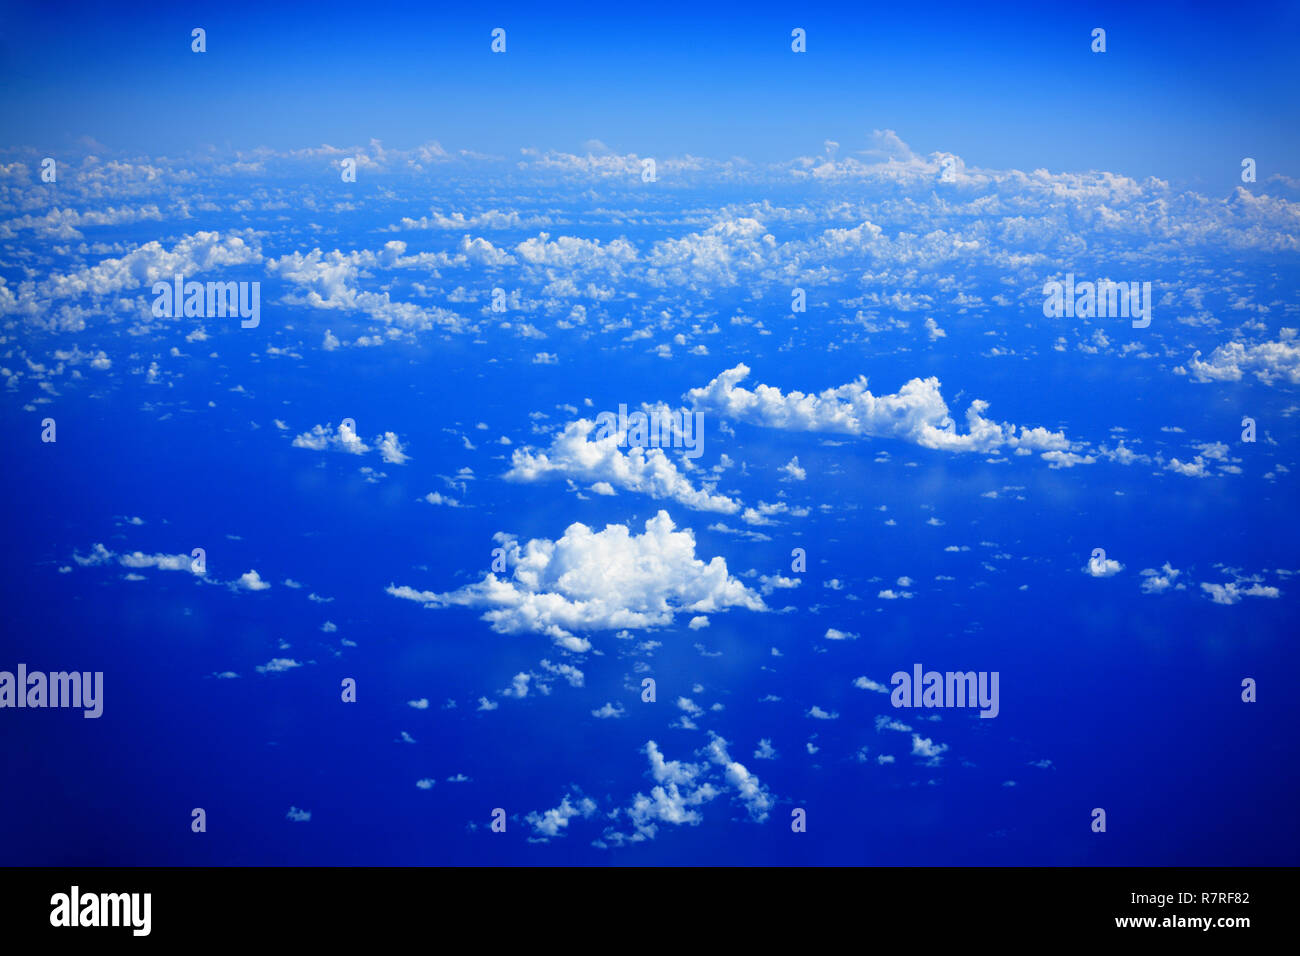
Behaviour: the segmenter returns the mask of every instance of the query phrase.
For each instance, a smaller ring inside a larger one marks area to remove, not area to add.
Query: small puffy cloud
[[[586,797],[581,797],[573,804],[566,794],[558,807],[540,813],[533,811],[526,815],[525,819],[533,828],[532,842],[546,842],[550,839],[561,835],[561,831],[568,827],[569,821],[575,817],[589,818],[597,809],[595,802]]]
[[[1113,576],[1123,570],[1123,565],[1118,561],[1105,557],[1104,551],[1099,550],[1090,557],[1087,565],[1083,568],[1083,572],[1095,578],[1104,578]]]
[[[379,442],[379,451],[384,462],[394,464],[404,464],[409,460],[409,456],[405,454],[403,447],[395,433],[390,431],[384,433]]]
[[[737,791],[737,798],[744,804],[751,819],[760,823],[767,819],[770,810],[774,803],[773,797],[755,776],[742,764],[731,759],[726,749],[727,742],[716,734],[710,733],[711,741],[707,749],[711,760],[723,768],[725,781]]]
[[[706,765],[666,760],[654,740],[648,740],[643,751],[647,756],[654,785],[649,794],[637,793],[628,807],[619,810],[616,816],[627,819],[632,832],[623,832],[612,826],[605,831],[599,845],[608,846],[642,842],[655,837],[661,824],[696,825],[703,820],[698,808],[718,795],[720,789],[704,778]]]
[[[287,658],[276,658],[263,665],[258,665],[255,669],[260,673],[280,673],[303,666],[300,662]]]
[[[838,719],[839,713],[832,711],[828,712],[814,704],[806,713],[807,717],[820,720],[831,720]]]
[[[784,480],[802,481],[806,479],[807,475],[806,469],[800,466],[798,457],[796,456],[778,470],[787,476]]]
[[[261,579],[259,573],[255,570],[249,570],[240,576],[233,584],[236,588],[249,591],[262,591],[270,588],[271,585]]]
[[[824,639],[837,641],[844,640],[855,640],[859,638],[859,634],[852,632],[842,631],[833,627],[827,629],[824,635]]]
[[[461,507],[461,503],[457,500],[449,496],[445,496],[438,492],[432,492],[424,496],[422,500],[434,505],[439,505],[456,508]]]
[[[779,589],[791,589],[799,586],[802,580],[798,578],[788,578],[778,574],[776,575],[762,575],[758,578],[761,593],[766,596]]]
[[[1160,571],[1151,568],[1145,569],[1140,572],[1143,579],[1141,583],[1141,590],[1147,594],[1159,594],[1172,589],[1179,590],[1185,589],[1185,585],[1175,583],[1181,572],[1166,562]]]
[[[912,733],[912,755],[923,758],[932,763],[936,763],[941,759],[941,755],[949,749],[947,744],[935,744],[931,738],[923,738],[918,734]]]
[[[853,681],[853,686],[863,690],[867,690],[882,693],[889,693],[889,689],[885,686],[864,676],[860,676]]]
[[[101,565],[109,562],[114,558],[114,553],[110,551],[100,542],[93,545],[90,555],[84,556],[74,551],[73,560],[80,566],[85,567]]]
[[[179,570],[190,571],[192,567],[192,559],[188,554],[168,555],[162,554],[146,555],[138,551],[131,554],[120,555],[119,562],[122,566],[132,568],[144,568],[151,567],[163,570]]]
[[[1245,597],[1279,598],[1281,593],[1278,588],[1271,586],[1266,586],[1258,582],[1251,582],[1247,588],[1241,586],[1243,582],[1237,581],[1223,584],[1211,583],[1201,583],[1200,587],[1214,603],[1224,605],[1234,605],[1238,603]]]
[[[561,433],[555,436],[549,449],[542,452],[530,447],[516,449],[512,456],[512,466],[505,476],[509,481],[534,482],[553,476],[564,477],[590,485],[602,484],[610,490],[621,489],[647,495],[658,500],[673,500],[694,510],[731,514],[740,510],[740,503],[724,496],[694,487],[661,448],[623,447],[620,443],[624,436],[614,433],[590,441],[589,436],[596,427],[595,421],[581,419],[567,425]]]
[[[292,442],[292,447],[314,450],[333,450],[355,455],[360,455],[372,450],[358,436],[352,427],[346,420],[335,430],[330,426],[316,425],[309,431],[296,436]]]
[[[512,697],[521,699],[527,696],[529,691],[529,684],[531,680],[531,674],[524,672],[520,672],[513,677],[511,687],[501,692],[501,696]]]
[[[297,808],[296,806],[291,806],[286,814],[286,819],[295,822],[309,822],[312,815],[310,811]]]

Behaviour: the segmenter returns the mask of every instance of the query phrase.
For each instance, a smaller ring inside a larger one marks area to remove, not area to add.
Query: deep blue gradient
[[[0,478],[0,669],[104,671],[105,713],[0,709],[0,865],[467,864],[1294,865],[1300,855],[1296,611],[1300,524],[1296,514],[1300,215],[1294,3],[1210,14],[1190,6],[856,6],[711,12],[692,5],[445,10],[423,5],[217,5],[199,11],[157,6],[5,6],[0,23],[0,434],[7,436]],[[507,481],[515,452],[546,450],[566,423],[641,402],[673,405],[743,362],[745,387],[821,393],[866,376],[876,396],[933,376],[961,435],[973,401],[990,420],[1061,432],[1095,460],[1062,467],[1007,447],[950,452],[903,437],[785,429],[708,411],[701,459],[669,458],[690,484],[744,503],[789,504],[769,524],[575,476]],[[661,511],[750,590],[774,574],[801,582],[763,595],[767,610],[680,611],[663,627],[593,626],[590,652],[565,651],[540,629],[496,632],[478,607],[428,608],[385,592],[392,585],[445,594],[484,579],[500,535],[556,541],[575,523],[638,533]],[[228,249],[235,235],[256,253],[189,277],[261,283],[261,321],[151,316],[150,282],[178,248]],[[888,681],[911,667],[1000,673],[1000,715],[899,709],[853,680]],[[637,795],[652,793],[648,740],[669,760],[701,765],[718,791],[690,822],[660,821],[653,838],[617,846]],[[1155,321],[1045,317],[1041,285],[1065,274],[1152,282]],[[705,751],[713,733],[760,783],[771,804],[755,815]],[[295,447],[294,437],[353,418],[368,453]],[[124,567],[121,555],[186,555],[203,547],[208,574]],[[533,819],[568,798],[597,808],[549,835]],[[536,688],[543,661],[580,667],[583,685]],[[284,266],[316,252],[353,263],[345,277]],[[1277,590],[1218,604],[1202,586],[1233,582]],[[1144,594],[1142,572],[1169,562],[1182,588]],[[1274,350],[1234,378],[1225,372],[1234,345]],[[1113,577],[1083,573],[1095,547],[1124,565]],[[896,162],[855,171],[830,159],[871,164],[897,130]],[[382,461],[374,437],[396,434],[410,460]],[[963,160],[959,183],[938,182],[937,153]],[[364,156],[356,183],[340,181],[339,158]],[[504,315],[489,310],[495,287],[519,296]],[[913,733],[946,748],[936,761],[914,751]],[[439,214],[470,220],[426,229],[406,221]],[[1106,460],[1119,438],[1146,463]],[[492,27],[508,29],[507,55],[488,52]],[[535,675],[522,700],[505,693],[518,673]],[[189,52],[192,26],[207,29],[208,53]],[[1088,52],[1094,26],[1108,30],[1107,54]],[[808,54],[789,52],[794,26],[808,30]],[[58,182],[40,182],[42,157],[58,158]],[[640,180],[645,156],[659,158],[658,182]],[[1258,182],[1240,182],[1245,156],[1258,159]],[[506,834],[487,829],[495,807],[508,811]],[[808,312],[790,311],[794,286],[807,289]],[[39,441],[45,417],[57,419],[57,443]],[[657,680],[657,702],[641,702],[642,677]],[[194,807],[207,810],[207,833],[190,832]],[[1243,416],[1258,422],[1258,442],[1241,441]],[[790,832],[793,809],[808,811],[807,833]],[[231,586],[255,569],[267,590]],[[97,542],[115,559],[82,567]]]

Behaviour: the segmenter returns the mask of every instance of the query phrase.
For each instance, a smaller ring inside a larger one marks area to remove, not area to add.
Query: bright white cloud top
[[[678,531],[665,510],[645,522],[645,533],[635,536],[626,525],[610,524],[598,533],[578,522],[569,526],[560,540],[532,539],[522,546],[508,535],[498,534],[509,576],[489,572],[481,581],[451,592],[439,593],[390,584],[386,593],[434,608],[458,606],[488,609],[483,617],[499,633],[543,632],[559,645],[576,653],[590,650],[590,641],[573,632],[670,626],[676,614],[708,614],[739,607],[754,611],[768,610],[761,597],[728,572],[726,562],[720,555],[706,563],[695,556],[695,537],[690,529]]]
[[[512,466],[505,476],[508,480],[526,482],[557,476],[595,484],[602,482],[609,486],[648,495],[653,498],[674,500],[694,510],[731,514],[740,509],[740,503],[723,495],[695,488],[660,448],[631,447],[624,451],[620,446],[623,435],[613,433],[590,441],[589,436],[597,424],[585,418],[569,424],[553,440],[547,452],[529,448],[517,449],[512,456]]]
[[[938,378],[911,379],[896,394],[873,395],[868,389],[865,375],[854,382],[827,389],[816,395],[794,391],[783,394],[779,388],[760,384],[752,391],[738,385],[751,373],[747,365],[740,364],[715,377],[707,386],[690,390],[685,397],[694,407],[752,424],[789,431],[825,432],[863,437],[894,438],[928,448],[957,452],[964,451],[992,452],[1005,447],[1048,453],[1069,451],[1071,445],[1062,432],[995,422],[984,417],[988,402],[973,400],[966,413],[967,433],[960,433],[941,394]]]

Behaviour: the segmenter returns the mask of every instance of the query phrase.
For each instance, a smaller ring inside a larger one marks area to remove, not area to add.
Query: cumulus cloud
[[[124,554],[120,556],[119,563],[123,566],[131,568],[145,568],[150,567],[162,570],[176,570],[191,571],[193,558],[187,554],[171,555],[161,554],[147,555],[137,551],[130,554]]]
[[[783,480],[789,480],[802,481],[806,479],[807,475],[806,469],[800,466],[798,456],[795,456],[785,465],[778,470],[787,476]]]
[[[327,449],[355,455],[360,455],[372,450],[359,437],[353,427],[344,420],[335,431],[332,426],[316,425],[309,431],[295,437],[292,442],[293,447],[320,451]]]
[[[345,252],[337,250],[326,253],[317,248],[308,253],[293,252],[267,261],[267,270],[288,283],[293,291],[284,297],[290,304],[331,311],[356,312],[401,330],[422,331],[438,328],[461,332],[466,326],[465,320],[455,312],[435,306],[421,306],[408,302],[393,301],[389,292],[375,292],[360,288],[363,276],[376,270],[421,269],[430,272],[442,267],[482,264],[496,265],[511,261],[509,256],[493,248],[490,242],[465,236],[454,252],[426,253],[406,256],[406,242],[389,240],[379,252],[368,250]],[[330,349],[338,346],[327,341]],[[375,341],[356,344],[380,344]]]
[[[738,385],[751,371],[743,363],[718,375],[706,386],[688,391],[685,397],[694,407],[748,423],[789,431],[825,432],[863,437],[894,438],[928,448],[952,451],[990,452],[1005,447],[1045,452],[1069,450],[1070,444],[1062,433],[995,422],[983,417],[989,403],[979,400],[972,402],[966,414],[967,432],[959,432],[940,393],[938,378],[911,379],[897,393],[877,396],[868,391],[866,378],[812,395],[795,391],[783,394],[778,388],[760,384],[752,391]]]
[[[853,681],[853,686],[863,690],[867,690],[882,693],[889,693],[889,688],[879,683],[864,676],[860,676]]]
[[[242,574],[238,579],[231,583],[231,587],[238,590],[255,591],[262,591],[270,588],[271,584],[261,579],[259,573],[253,569]]]
[[[737,791],[737,798],[745,807],[751,819],[760,823],[767,819],[774,800],[761,781],[742,764],[731,759],[727,751],[727,741],[715,733],[710,733],[710,742],[707,748],[707,752],[712,762],[723,768],[725,781]]]
[[[51,298],[75,298],[85,295],[101,297],[150,288],[157,281],[171,282],[176,274],[183,274],[188,279],[231,266],[258,264],[262,261],[261,249],[238,234],[229,234],[224,238],[216,231],[201,231],[182,237],[168,251],[157,240],[143,244],[120,258],[109,258],[66,275],[52,274],[42,290]]]
[[[1241,342],[1233,342],[1218,346],[1206,361],[1200,361],[1201,352],[1197,350],[1185,369],[1180,367],[1174,371],[1188,373],[1196,382],[1229,381],[1240,381],[1247,372],[1253,373],[1258,380],[1270,385],[1280,381],[1293,385],[1300,385],[1300,342],[1296,338],[1296,329],[1282,329],[1282,340],[1267,341],[1249,346]]]
[[[587,483],[604,483],[610,486],[647,495],[655,499],[669,499],[695,510],[729,514],[740,510],[740,503],[724,496],[695,488],[660,448],[644,449],[632,446],[625,451],[618,445],[623,436],[611,434],[593,441],[587,438],[597,425],[593,421],[582,419],[567,425],[562,432],[554,437],[548,451],[538,451],[530,447],[515,450],[512,457],[512,466],[505,476],[507,480],[523,482],[537,481],[549,476],[560,476]]]
[[[769,595],[779,589],[790,589],[800,586],[801,578],[788,578],[779,574],[775,575],[762,575],[758,578],[762,595]]]
[[[1238,603],[1245,597],[1279,598],[1281,593],[1278,588],[1271,586],[1266,586],[1257,581],[1251,581],[1245,587],[1241,581],[1222,583],[1201,583],[1200,587],[1213,603],[1224,605],[1234,605]]]
[[[937,744],[930,738],[923,738],[918,734],[912,732],[912,755],[925,759],[929,765],[935,765],[940,762],[942,754],[950,748],[945,744]]]
[[[368,453],[377,448],[383,461],[392,464],[405,464],[410,459],[395,432],[387,431],[372,439],[372,444],[367,444],[358,434],[349,420],[344,420],[335,429],[333,425],[317,425],[308,431],[298,435],[292,440],[292,447],[318,451],[331,451],[360,456]]]
[[[631,826],[631,833],[620,832],[614,826],[606,830],[601,843],[619,845],[653,839],[661,824],[696,825],[702,820],[698,807],[716,797],[720,790],[702,777],[706,766],[679,761],[666,761],[655,740],[648,740],[644,750],[650,765],[649,772],[654,782],[649,794],[637,793],[628,808],[620,810],[620,815],[626,817]]]
[[[754,611],[766,611],[762,598],[728,573],[725,559],[715,556],[708,564],[695,557],[695,539],[691,530],[678,531],[668,514],[664,510],[645,522],[644,534],[632,534],[626,525],[610,524],[598,533],[578,522],[569,526],[560,540],[534,539],[522,546],[509,536],[499,534],[508,573],[500,577],[490,571],[482,581],[442,594],[389,584],[388,594],[436,608],[455,606],[487,608],[483,617],[498,633],[540,632],[548,635],[570,651],[590,650],[590,641],[573,632],[668,626],[676,613],[709,614],[739,606]]]
[[[594,801],[586,797],[579,797],[576,803],[571,802],[569,797],[566,793],[558,807],[539,813],[535,811],[528,813],[524,818],[533,828],[532,842],[547,842],[551,839],[561,835],[568,826],[571,819],[575,817],[587,818],[596,812],[597,806]]]
[[[1143,570],[1139,573],[1142,577],[1141,590],[1147,594],[1159,594],[1172,589],[1179,590],[1185,589],[1185,585],[1176,582],[1181,573],[1166,561],[1160,571],[1149,568]]]
[[[1104,578],[1112,576],[1118,573],[1123,569],[1123,565],[1117,561],[1106,557],[1103,551],[1098,549],[1090,558],[1086,566],[1081,570],[1085,573],[1095,578]]]
[[[384,461],[393,464],[404,464],[409,460],[409,456],[404,453],[403,447],[395,434],[390,431],[384,433],[379,442],[379,450]]]

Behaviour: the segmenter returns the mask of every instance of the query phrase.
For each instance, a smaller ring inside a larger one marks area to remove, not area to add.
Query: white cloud
[[[649,740],[644,749],[650,764],[650,772],[655,784],[648,796],[639,792],[633,799],[630,807],[622,811],[632,825],[633,833],[627,834],[615,831],[612,827],[605,832],[604,841],[618,845],[629,842],[640,842],[655,837],[660,824],[697,825],[702,818],[697,808],[717,796],[719,791],[714,785],[700,778],[705,768],[701,765],[674,761],[666,761],[654,740]]]
[[[538,451],[530,447],[515,450],[512,456],[512,466],[505,476],[509,481],[532,482],[554,474],[590,484],[602,482],[610,486],[648,495],[653,498],[674,500],[694,510],[731,514],[739,510],[740,504],[732,499],[694,488],[660,448],[643,449],[634,447],[623,450],[618,444],[621,436],[614,433],[593,441],[587,438],[596,427],[595,421],[580,419],[567,425],[561,433],[555,436],[549,449]]]
[[[768,595],[779,589],[791,589],[799,586],[802,580],[798,578],[788,578],[778,574],[776,575],[763,575],[759,577],[760,590],[763,595]]]
[[[1160,571],[1148,568],[1140,572],[1142,577],[1141,588],[1144,593],[1151,594],[1159,594],[1171,589],[1183,590],[1185,585],[1175,583],[1181,572],[1166,562]]]
[[[864,676],[860,676],[853,681],[853,686],[860,689],[872,691],[880,693],[889,693],[889,688],[879,683]]]
[[[720,374],[705,387],[690,390],[685,397],[694,407],[753,424],[791,431],[826,432],[864,437],[894,438],[929,448],[946,450],[989,452],[1006,446],[1047,452],[1071,447],[1063,433],[994,422],[982,416],[989,404],[978,399],[967,410],[967,433],[959,433],[940,392],[938,378],[911,379],[896,394],[875,396],[867,388],[866,378],[812,395],[795,391],[785,394],[773,386],[759,385],[752,392],[737,385],[750,374],[749,367],[741,364]]]
[[[336,431],[330,426],[316,425],[309,431],[295,437],[292,443],[292,447],[316,450],[333,450],[356,455],[360,455],[372,450],[358,436],[352,426],[345,422],[341,422]]]
[[[918,734],[912,733],[912,755],[924,758],[931,764],[935,764],[939,762],[941,755],[950,748],[945,744],[935,744],[931,738],[923,738]]]
[[[757,778],[742,764],[731,759],[726,749],[727,741],[716,734],[710,733],[711,740],[707,750],[712,761],[723,768],[726,782],[737,790],[739,799],[745,806],[751,819],[758,823],[766,820],[774,801],[771,795]]]
[[[138,568],[152,567],[162,570],[179,570],[190,571],[192,567],[192,559],[190,555],[167,555],[163,554],[147,555],[137,551],[131,554],[122,554],[118,562],[125,567]]]
[[[272,586],[261,579],[259,573],[255,570],[249,570],[240,576],[233,584],[234,587],[245,590],[252,591],[260,591],[268,589]]]
[[[1083,572],[1095,578],[1103,578],[1110,577],[1118,573],[1124,568],[1120,562],[1105,557],[1104,551],[1090,557],[1087,565],[1083,568]]]
[[[634,536],[625,525],[612,524],[597,533],[581,523],[570,524],[561,540],[535,539],[521,547],[516,540],[500,534],[509,574],[500,578],[489,572],[482,581],[443,594],[389,584],[387,593],[432,607],[462,606],[488,608],[484,617],[498,633],[542,632],[572,651],[588,651],[590,642],[572,632],[670,625],[675,613],[705,614],[740,606],[755,611],[767,610],[760,596],[729,575],[724,558],[715,557],[707,564],[695,557],[695,537],[689,529],[679,532],[666,512],[646,521],[644,534]]]
[[[434,505],[441,505],[454,508],[463,506],[458,500],[449,496],[445,496],[437,492],[432,492],[424,496],[422,500]]]
[[[1281,593],[1278,588],[1271,586],[1266,586],[1258,582],[1253,582],[1247,587],[1241,587],[1241,581],[1222,584],[1214,583],[1201,583],[1200,587],[1215,604],[1232,605],[1239,603],[1243,597],[1279,598]]]
[[[384,433],[379,443],[379,448],[383,461],[394,464],[404,464],[409,460],[409,456],[404,453],[404,449],[395,433],[390,431]]]
[[[1240,381],[1245,372],[1253,372],[1257,379],[1267,384],[1283,381],[1293,385],[1300,384],[1300,341],[1296,340],[1294,329],[1284,329],[1282,341],[1266,341],[1249,347],[1239,341],[1218,346],[1206,362],[1200,360],[1201,351],[1196,351],[1186,370],[1194,380],[1199,382],[1222,381]]]
[[[535,842],[546,842],[560,835],[562,830],[566,829],[571,819],[579,816],[585,818],[589,817],[596,812],[597,807],[594,801],[586,797],[580,797],[576,803],[571,803],[567,793],[558,807],[539,813],[535,811],[526,814],[525,819],[533,828],[533,835],[531,839]]]
[[[258,665],[255,669],[260,673],[282,673],[302,666],[301,663],[295,660],[286,658],[276,658],[263,665]]]

